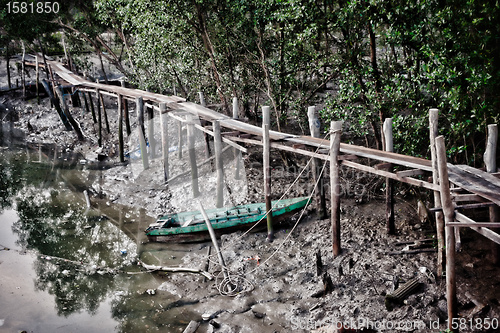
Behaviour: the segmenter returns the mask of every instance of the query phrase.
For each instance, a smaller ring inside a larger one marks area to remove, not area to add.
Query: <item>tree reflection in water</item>
[[[94,212],[86,213],[85,201],[81,192],[75,193],[67,188],[74,188],[76,184],[66,184],[64,179],[70,179],[69,175],[77,175],[82,171],[69,168],[59,169],[48,163],[29,163],[24,154],[14,154],[0,151],[0,213],[3,209],[16,208],[19,219],[12,226],[13,230],[18,236],[18,245],[23,249],[39,253],[33,267],[36,273],[35,289],[54,295],[57,314],[66,317],[74,313],[85,312],[95,315],[101,303],[109,300],[111,307],[111,317],[118,321],[117,332],[142,332],[160,328],[179,330],[186,326],[190,319],[195,317],[184,304],[177,304],[169,293],[160,291],[154,296],[145,293],[146,289],[156,289],[161,282],[163,274],[143,274],[131,275],[123,273],[110,274],[108,269],[115,270],[139,271],[138,265],[130,266],[135,260],[137,245],[119,227],[98,213]],[[120,254],[122,249],[127,249],[127,255]]]
[[[105,219],[92,219],[85,215],[82,208],[59,200],[58,191],[40,192],[33,188],[25,188],[23,193],[19,193],[17,204],[19,219],[13,226],[15,232],[19,234],[19,246],[28,249],[36,249],[40,254],[35,264],[35,268],[37,275],[36,288],[42,291],[46,291],[55,296],[58,314],[65,315],[84,310],[90,313],[95,313],[100,303],[109,296],[109,292],[115,290],[113,274],[109,274],[109,270],[115,270],[131,264],[135,250],[135,245],[115,226]],[[128,255],[121,255],[120,249],[127,249]],[[62,258],[67,260],[56,259]]]
[[[131,264],[135,258],[136,246],[120,229],[100,215],[86,214],[82,199],[76,200],[74,195],[60,183],[59,170],[51,168],[46,164],[28,163],[24,154],[14,154],[7,152],[0,152],[0,212],[7,208],[15,207],[20,219],[11,227],[18,236],[17,244],[24,250],[34,250],[39,254],[34,266],[37,277],[35,283],[35,289],[54,295],[58,314],[66,316],[84,310],[94,315],[99,306],[117,288],[113,273],[109,275],[109,270],[116,270]],[[127,255],[120,254],[122,249],[127,249]],[[79,172],[75,170],[65,170],[65,172]]]

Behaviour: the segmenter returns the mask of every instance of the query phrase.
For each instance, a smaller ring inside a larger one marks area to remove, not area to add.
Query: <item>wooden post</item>
[[[200,101],[200,105],[203,105],[201,106],[206,107],[206,101],[205,101],[203,92],[199,91],[201,92],[198,92],[199,97]]]
[[[391,235],[395,234],[394,205],[394,194],[393,196],[394,188],[394,182],[390,178],[386,178],[386,223],[387,233]],[[385,147],[385,150],[389,152],[393,152],[393,143],[392,122],[392,118],[387,118],[384,122],[383,127]],[[387,171],[392,171],[392,167]]]
[[[234,152],[235,164],[235,179],[237,180],[241,179],[240,171],[241,167],[242,160],[241,151],[235,148],[233,151]],[[239,110],[238,99],[237,97],[233,97],[233,119],[237,120],[238,118],[239,120]]]
[[[448,328],[452,331],[452,319],[457,318],[457,304],[456,291],[455,268],[455,240],[454,227],[449,227],[445,227],[446,251],[446,276],[448,320]],[[446,150],[443,136],[438,136],[435,141],[436,147],[436,153],[439,175],[441,202],[443,209],[445,223],[453,222],[455,213],[450,191],[446,155]]]
[[[330,171],[331,193],[331,215],[332,231],[333,253],[334,257],[340,255],[341,251],[341,240],[340,211],[340,188],[339,165],[338,160],[343,121],[332,121],[330,127]]]
[[[263,120],[262,126],[263,130],[263,158],[264,180],[264,190],[266,207],[267,217],[267,228],[268,232],[267,241],[269,242],[273,241],[274,237],[273,222],[272,213],[271,190],[271,178],[270,155],[270,139],[269,135],[270,125],[270,106],[262,106]]]
[[[88,94],[89,102],[94,123],[97,123],[97,121],[95,113],[94,104],[92,98],[92,96],[90,92],[88,92]]]
[[[22,56],[21,71],[22,71],[21,75],[22,91],[22,96],[24,100],[26,97],[26,91],[25,72],[25,61],[26,51],[24,41],[21,40],[22,50]]]
[[[217,174],[216,203],[216,207],[219,208],[223,207],[224,202],[223,193],[224,184],[222,150],[222,142],[220,122],[217,120],[213,122],[214,141],[215,161]]]
[[[181,159],[182,157],[182,148],[183,142],[182,129],[182,125],[183,125],[181,121],[178,121],[178,158]]]
[[[84,101],[84,106],[83,105],[82,108],[84,107],[85,108],[85,112],[87,113],[91,113],[90,112],[89,108],[88,103],[85,92],[79,92],[82,94]]]
[[[100,103],[101,104],[104,116],[106,127],[108,134],[110,134],[111,133],[106,109],[103,97],[103,95],[99,93],[98,96]],[[98,83],[99,83],[97,79],[96,81]]]
[[[148,109],[148,138],[150,150],[150,153],[151,159],[155,159],[156,142],[154,136],[154,108],[152,107]]]
[[[209,159],[211,154],[210,145],[210,139],[208,134],[207,133],[203,133],[205,144],[205,155],[206,159]],[[206,107],[206,101],[205,101],[203,92],[198,92],[200,101],[200,104],[204,107]],[[202,119],[200,119],[200,122],[202,126],[206,126],[208,122]]]
[[[195,130],[193,118],[190,114],[187,119],[188,120],[187,125],[187,133],[188,151],[189,159],[191,170],[192,188],[193,192],[193,197],[197,198],[200,194],[198,180],[198,173],[196,160],[195,143]]]
[[[57,87],[56,91],[60,99],[62,109],[64,114],[74,130],[77,136],[79,141],[84,141],[84,137],[80,127],[79,125],[74,119],[70,113],[68,106],[65,100],[64,94],[62,89],[59,85],[59,87]]]
[[[101,102],[99,90],[100,89],[96,89],[97,110],[98,130],[98,143],[99,147],[102,147],[102,121],[101,106]]]
[[[489,124],[488,127],[487,143],[485,152],[483,156],[487,172],[492,173],[496,173],[497,171],[496,155],[498,138],[498,128],[497,124]],[[497,205],[489,207],[489,216],[490,222],[496,222],[500,221],[500,211]],[[492,258],[495,265],[500,265],[500,245],[494,242],[492,244]],[[500,229],[492,229],[497,232],[500,232]]]
[[[129,137],[131,133],[131,129],[129,117],[128,100],[125,98],[123,98],[123,109],[124,113],[125,123],[127,134]],[[126,86],[126,84],[124,80],[122,80],[120,81],[121,87],[125,88]]]
[[[160,121],[161,125],[162,143],[162,155],[163,161],[164,177],[165,183],[168,179],[169,175],[169,162],[168,158],[169,152],[168,129],[168,119],[167,104],[163,102],[159,104],[160,112]]]
[[[320,176],[320,167],[321,163],[318,158],[313,158],[311,163],[314,182],[318,186],[313,189],[315,193],[316,203],[317,215],[319,219],[325,219],[327,215],[326,212],[326,202],[323,177],[317,181]],[[315,106],[308,106],[308,117],[309,125],[311,136],[316,138],[320,138],[320,126],[321,124],[319,118],[318,113]]]
[[[430,134],[430,139],[431,157],[433,173],[433,183],[437,185],[439,184],[439,173],[437,161],[435,141],[438,134],[438,125],[439,109],[430,109],[429,112]],[[441,210],[437,210],[435,214],[438,246],[438,252],[437,273],[438,277],[442,277],[445,267],[445,248],[444,244],[445,238],[445,226],[443,214]],[[434,208],[441,208],[441,196],[439,191],[434,191]]]
[[[138,126],[137,126],[141,156],[144,170],[149,169],[149,163],[145,138],[144,131],[144,105],[142,96],[137,98],[136,97],[137,118],[137,122]]]
[[[35,61],[36,79],[36,88],[37,102],[38,106],[40,103],[40,99],[39,86],[40,82],[39,77],[39,63],[38,56],[35,56]]]
[[[125,161],[124,152],[124,147],[123,126],[123,107],[122,100],[123,102],[123,97],[120,93],[118,96],[118,128],[119,148],[119,154],[120,162],[124,162]]]

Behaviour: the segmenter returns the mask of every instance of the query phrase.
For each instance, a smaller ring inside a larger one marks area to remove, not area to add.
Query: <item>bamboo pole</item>
[[[234,149],[233,152],[234,152],[235,164],[235,179],[237,180],[241,179],[240,170],[241,170],[242,158],[241,151],[237,150],[239,149]],[[233,119],[238,120],[239,118],[239,110],[238,99],[237,97],[233,97]]]
[[[125,122],[126,130],[128,136],[130,136],[131,132],[131,128],[130,124],[129,115],[128,101],[125,97],[123,100],[123,106]],[[126,87],[126,84],[124,80],[120,80],[121,87]]]
[[[205,147],[205,155],[206,159],[210,158],[211,153],[210,146],[210,139],[208,134],[204,132],[203,137],[204,135]],[[205,101],[203,92],[198,92],[200,101],[200,105],[201,105],[204,107],[206,107],[206,101]],[[204,127],[205,126],[206,126],[208,122],[202,119],[200,119],[200,125]]]
[[[188,151],[189,159],[191,170],[191,177],[192,183],[193,197],[197,197],[200,196],[199,186],[198,181],[198,172],[196,160],[195,143],[195,129],[192,116],[188,114],[187,131],[187,135]]]
[[[226,265],[218,244],[214,229],[200,200],[199,204],[200,212],[201,212],[203,216],[213,244],[218,257],[219,262],[221,266],[223,274],[225,279],[229,278],[227,271]]]
[[[331,215],[332,231],[333,253],[334,257],[340,255],[341,251],[341,240],[340,211],[340,189],[339,166],[338,157],[340,149],[340,144],[343,121],[332,121],[330,128],[330,171],[331,193]]]
[[[220,122],[217,120],[213,122],[214,140],[214,145],[216,164],[215,162],[217,175],[216,200],[216,207],[219,208],[223,207],[224,200],[223,196],[224,180],[223,172],[224,172],[223,168],[222,149],[222,142]]]
[[[273,222],[272,214],[271,191],[271,178],[270,155],[270,139],[269,135],[270,125],[270,106],[263,106],[262,109],[263,117],[263,121],[262,125],[263,129],[263,158],[264,180],[264,188],[265,200],[267,216],[267,228],[268,232],[267,241],[269,242],[273,241],[274,237]]]
[[[90,105],[92,115],[94,124],[98,122],[97,121],[95,113],[94,105],[92,97],[91,92],[88,92],[89,103]]]
[[[387,234],[394,235],[396,231],[395,229],[394,208],[394,183],[391,178],[386,178],[386,224]],[[392,122],[392,118],[386,118],[384,122],[383,127],[385,147],[385,151],[393,152],[393,141]],[[392,164],[387,171],[392,172]]]
[[[145,138],[143,122],[144,122],[144,105],[142,97],[136,98],[137,117],[137,121],[138,125],[137,127],[139,139],[139,143],[142,161],[144,170],[149,169],[149,163]]]
[[[101,104],[104,116],[106,128],[109,135],[111,133],[110,131],[110,127],[109,123],[106,109],[103,97],[103,94],[100,93],[98,96]]]
[[[457,317],[456,279],[455,278],[455,238],[454,227],[446,226],[445,230],[446,248],[446,278],[448,321],[448,328],[452,331],[452,319]],[[440,186],[441,202],[443,209],[445,223],[452,222],[455,220],[454,216],[455,214],[450,190],[446,154],[446,150],[443,136],[438,136],[435,141],[436,147],[436,154],[439,174]]]
[[[36,90],[37,100],[37,104],[40,105],[40,97],[39,86],[40,82],[39,77],[40,79],[39,70],[39,63],[38,56],[35,56],[35,61],[36,79]]]
[[[182,147],[183,143],[182,128],[182,122],[180,121],[178,121],[178,158],[181,159],[182,157]]]
[[[24,100],[26,98],[26,94],[25,69],[25,61],[26,51],[24,41],[21,40],[22,50],[22,56],[21,71],[22,71],[21,75],[22,91],[22,96]]]
[[[84,101],[84,106],[82,106],[82,108],[84,107],[86,113],[90,113],[90,112],[89,108],[88,103],[85,92],[79,92],[82,94]]]
[[[154,136],[154,112],[153,107],[151,107],[147,109],[148,119],[148,138],[150,150],[150,155],[151,159],[154,159],[156,154],[155,152],[156,148],[156,142]]]
[[[436,152],[435,140],[438,135],[438,125],[439,109],[429,109],[430,142],[432,167],[433,184],[438,185],[439,183],[439,173]],[[442,211],[436,211],[435,215],[438,245],[437,272],[438,277],[443,276],[443,272],[445,268],[445,248],[444,244],[445,240],[445,228],[444,217]],[[433,191],[434,197],[434,208],[441,208],[441,196],[439,191]]]
[[[159,104],[160,112],[161,133],[162,137],[162,155],[163,161],[164,177],[165,183],[168,179],[169,175],[169,162],[168,158],[169,152],[168,127],[168,119],[167,104],[163,102]]]
[[[120,162],[124,162],[125,160],[124,151],[124,147],[123,126],[123,97],[120,93],[118,96],[118,128],[119,148],[119,154]]]
[[[497,171],[496,155],[498,139],[498,124],[489,124],[488,127],[487,143],[486,148],[484,155],[484,160],[487,173],[496,173]],[[500,221],[500,210],[498,206],[494,205],[494,206],[489,207],[489,218],[490,222],[496,222]],[[494,265],[500,266],[500,245],[493,242],[492,245],[492,257]],[[494,232],[500,232],[500,229],[493,229]]]
[[[327,215],[326,212],[326,202],[323,177],[318,181],[319,176],[320,178],[320,159],[314,157],[311,164],[314,183],[319,185],[314,188],[315,194],[317,214],[319,219],[325,219]],[[308,115],[309,125],[311,136],[316,138],[320,138],[320,126],[321,124],[319,118],[318,113],[315,106],[308,106]]]
[[[96,89],[97,110],[98,130],[98,143],[99,147],[102,147],[102,121],[101,106],[101,102],[99,89]]]

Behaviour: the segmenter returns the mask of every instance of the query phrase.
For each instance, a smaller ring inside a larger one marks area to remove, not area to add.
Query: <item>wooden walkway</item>
[[[443,143],[441,147],[441,160],[444,170],[439,168],[439,175],[446,175],[454,187],[448,187],[448,182],[438,184],[429,179],[437,179],[437,168],[434,162],[430,160],[348,144],[341,143],[337,163],[359,170],[412,185],[428,189],[440,194],[441,202],[436,202],[433,211],[444,213],[446,223],[442,223],[441,228],[446,228],[446,248],[447,274],[448,314],[450,319],[457,317],[454,274],[454,228],[459,227],[469,227],[500,245],[500,235],[492,228],[500,228],[500,221],[476,222],[462,213],[463,209],[500,206],[500,182],[498,170],[490,173],[469,166],[446,164],[446,157]],[[165,103],[168,111],[183,111],[212,123],[216,121],[223,127],[231,131],[223,134],[224,140],[240,150],[247,150],[234,142],[239,142],[256,145],[263,145],[263,128],[246,123],[176,96],[169,96],[138,90],[92,82],[86,80],[68,70],[60,62],[48,61],[53,70],[65,84],[75,86],[80,90],[109,95],[135,101],[140,98],[156,110],[160,110],[160,104]],[[270,147],[325,160],[330,162],[330,140],[306,136],[269,131]],[[445,251],[444,239],[439,240],[439,229],[438,232],[439,247],[438,252]],[[374,166],[363,164],[366,159],[380,163]],[[212,135],[215,134],[204,127],[196,125],[201,130]],[[171,115],[178,121],[187,121],[182,118]],[[392,171],[394,166],[399,166],[398,171]],[[473,202],[468,204],[462,202]]]
[[[185,101],[182,97],[168,96],[139,90],[92,82],[86,80],[68,70],[59,62],[49,61],[55,72],[61,79],[74,86],[94,91],[98,88],[101,93],[117,97],[120,95],[132,101],[141,96],[145,101],[156,104],[166,103],[170,110],[186,111],[204,120],[211,121],[220,120],[221,126],[247,135],[244,139],[238,136],[228,136],[231,140],[262,145],[262,128],[240,121],[197,104]],[[500,206],[500,179],[479,169],[463,166],[454,166],[449,163],[449,171],[450,181],[457,186],[494,203]],[[389,163],[421,171],[432,172],[432,165],[430,160],[349,144],[340,143],[340,153],[378,161],[382,163]],[[329,160],[328,154],[322,153],[315,153],[296,147],[300,146],[308,146],[323,149],[329,149],[331,142],[327,139],[321,139],[307,136],[288,134],[274,131],[270,131],[270,137],[273,142],[272,147],[304,155],[311,155],[324,160]],[[413,185],[433,190],[440,190],[437,185],[418,179],[412,178],[409,172],[398,172],[394,173],[344,160],[343,164],[357,169],[393,179]],[[414,171],[415,175],[420,175],[422,172]],[[254,139],[247,137],[253,135]],[[160,109],[156,105],[154,109]]]

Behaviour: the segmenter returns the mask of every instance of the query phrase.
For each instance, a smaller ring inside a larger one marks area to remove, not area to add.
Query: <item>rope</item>
[[[262,221],[267,218],[268,214],[275,208],[277,204],[275,204],[270,211],[267,211],[265,215],[256,223],[241,235],[231,242],[226,245],[221,246],[221,251],[226,249],[230,246],[234,244],[235,242],[239,241],[245,236],[249,233]],[[286,190],[283,194],[279,199],[278,202],[282,200],[290,191],[294,185],[298,182],[301,176],[305,171],[315,156],[312,156],[307,162],[305,166],[289,187]],[[316,183],[313,190],[305,207],[310,203],[310,198],[311,198],[315,188],[316,188],[323,173],[324,167],[325,169],[326,161]],[[317,147],[313,155],[319,155],[317,153],[321,147]],[[328,132],[323,138],[322,141],[324,141],[329,134]]]
[[[227,277],[222,279],[223,280],[219,282],[221,275],[223,276],[222,270],[216,277],[216,287],[220,294],[226,296],[234,297],[241,293],[246,292],[252,291],[254,288],[254,284],[240,274],[235,274],[228,271],[226,273]]]
[[[220,282],[218,282],[222,273],[221,271],[216,278],[216,287],[220,294],[233,297],[243,292],[254,290],[254,285],[247,279],[240,274],[234,273],[226,269],[226,273],[227,277]],[[314,193],[314,189],[318,186],[326,167],[326,161],[325,161],[314,187],[312,192],[308,197],[307,203],[300,213],[299,217],[290,231],[282,242],[278,246],[274,252],[265,260],[261,263],[263,265],[276,255],[283,247],[285,243],[291,236],[301,220]],[[253,226],[233,241],[223,246],[221,250],[226,249],[233,244],[241,239],[246,235],[271,213],[275,206],[273,206],[271,210],[266,212],[266,214]],[[301,176],[311,162],[314,157],[313,155],[308,161],[305,166],[293,182],[286,190],[279,200],[282,200],[290,191],[293,186],[297,183]],[[261,267],[260,265],[254,269],[246,273],[246,275],[251,274]],[[220,264],[211,259],[209,255],[208,260],[213,263],[220,266]],[[314,153],[315,156],[320,148],[319,146]],[[329,134],[328,132],[322,140],[324,141]]]

